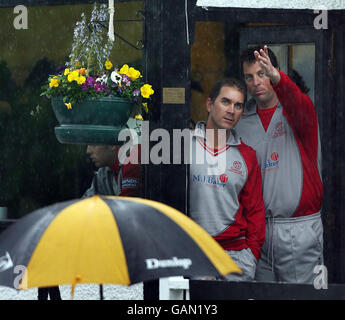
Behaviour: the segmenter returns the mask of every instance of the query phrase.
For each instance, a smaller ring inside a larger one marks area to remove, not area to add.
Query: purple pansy
[[[93,78],[94,77],[86,77],[86,81],[81,85],[81,89],[84,91],[87,91],[90,87],[94,87],[95,81]]]
[[[96,82],[94,85],[94,87],[96,91],[97,92],[101,92],[105,91],[106,87],[106,85],[107,84],[103,83]]]
[[[87,77],[85,83],[89,86],[91,87],[94,86],[95,81],[93,77]]]
[[[132,94],[134,96],[139,96],[140,94],[140,90],[139,89],[135,89]]]
[[[130,78],[126,75],[124,73],[122,76],[122,81],[126,86],[130,86],[131,84]]]

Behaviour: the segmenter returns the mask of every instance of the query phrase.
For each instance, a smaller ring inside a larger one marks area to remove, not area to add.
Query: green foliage
[[[89,70],[90,74],[101,74],[103,70],[103,64],[108,59],[114,43],[108,39],[106,26],[108,19],[107,10],[107,6],[104,4],[99,5],[95,3],[91,15],[89,23],[86,20],[86,15],[82,12],[81,21],[77,21],[74,31],[71,54],[69,56],[70,60],[67,64],[67,67],[74,70],[83,66]]]

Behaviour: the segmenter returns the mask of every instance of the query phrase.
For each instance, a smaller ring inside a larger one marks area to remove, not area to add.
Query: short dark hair
[[[264,47],[263,45],[259,45],[257,46],[248,48],[242,51],[240,58],[241,73],[243,76],[243,63],[245,62],[252,63],[256,61],[255,54],[254,56],[254,51],[256,51],[260,52],[260,49],[264,49]],[[273,52],[269,47],[268,49],[268,54],[270,59],[273,66],[277,68],[278,66],[278,62],[277,58]]]
[[[232,87],[236,89],[242,93],[244,97],[244,102],[246,102],[247,94],[247,90],[245,85],[241,80],[234,78],[224,78],[216,83],[211,90],[209,96],[209,97],[213,103],[214,102],[218,96],[221,90],[224,86]]]

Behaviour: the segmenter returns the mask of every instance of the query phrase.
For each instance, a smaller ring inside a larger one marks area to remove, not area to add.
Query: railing
[[[318,289],[312,284],[275,283],[257,282],[236,282],[216,280],[190,280],[179,277],[160,278],[159,285],[159,299],[162,300],[345,300],[345,284],[327,284],[327,287]]]

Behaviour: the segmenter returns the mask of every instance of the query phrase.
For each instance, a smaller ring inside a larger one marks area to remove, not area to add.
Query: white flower
[[[97,78],[95,81],[101,83],[102,84],[107,82],[108,78],[106,75],[104,75],[102,76]]]
[[[121,79],[122,79],[121,75],[114,71],[111,74],[111,79],[115,84],[119,84],[121,83]]]

